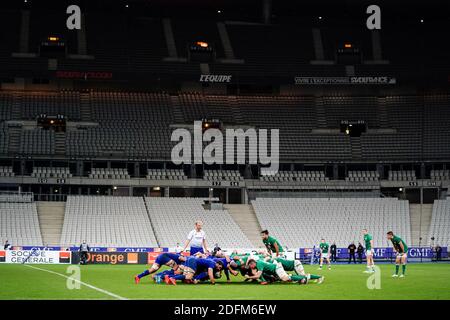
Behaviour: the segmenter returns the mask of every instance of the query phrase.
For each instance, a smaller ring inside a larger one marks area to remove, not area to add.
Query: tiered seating
[[[391,230],[402,237],[409,244],[411,237],[410,227],[409,206],[407,201],[402,201],[392,198],[360,198],[356,199],[350,198],[300,198],[294,199],[270,198],[257,198],[252,204],[262,228],[267,229],[284,244],[290,248],[318,246],[321,237],[331,243],[335,242],[338,247],[347,247],[350,242],[362,241],[362,229],[367,228],[374,238],[374,246],[386,246],[386,232]]]
[[[8,152],[9,136],[9,132],[6,126],[1,122],[0,123],[0,154],[7,154]]]
[[[73,245],[78,245],[81,241],[85,240],[92,246],[121,247],[154,247],[158,245],[152,230],[151,224],[147,214],[144,202],[141,198],[127,197],[100,197],[78,196],[69,196],[67,200],[64,222],[62,232],[61,244],[66,246]]]
[[[215,181],[233,181],[235,182],[244,180],[239,171],[237,170],[206,170],[205,169],[203,178],[204,180]]]
[[[30,203],[33,201],[33,197],[31,193],[13,193],[15,192],[10,193],[6,192],[7,193],[0,193],[0,202],[15,203]]]
[[[147,179],[158,180],[186,180],[187,178],[183,170],[179,169],[149,169],[146,177]]]
[[[357,182],[362,181],[360,182],[373,181],[378,181],[380,177],[379,173],[376,171],[363,171],[357,170],[359,171],[349,171],[348,173],[348,177],[344,180],[348,181]]]
[[[88,177],[94,179],[129,179],[130,177],[129,173],[128,173],[127,169],[119,168],[92,168],[90,173]]]
[[[3,120],[10,120],[11,118],[11,107],[13,100],[12,95],[5,93],[0,93],[0,122]]]
[[[446,246],[450,245],[450,200],[449,198],[446,200],[435,200],[433,207],[428,240],[428,244],[431,245],[433,244],[431,237],[435,237],[434,244],[439,244],[441,246]]]
[[[443,159],[447,160],[450,156],[450,148],[446,147],[450,145],[450,95],[433,95],[424,97],[424,118],[423,147],[424,157],[431,159]]]
[[[139,157],[158,159],[170,157],[170,139],[171,131],[169,126],[172,122],[172,114],[168,95],[162,94],[106,92],[91,92],[90,99],[93,120],[99,123],[98,127],[90,127],[68,132],[66,140],[66,154],[73,156],[100,156]]]
[[[397,171],[393,170],[395,171],[389,171],[388,176],[388,180],[393,181],[416,181],[416,176],[415,171],[411,170],[402,171],[404,170]]]
[[[39,246],[43,245],[39,224],[36,206],[35,203],[4,202],[0,201],[0,236],[2,243],[7,239],[14,247],[15,245],[22,246],[28,245],[35,246]]]
[[[327,181],[330,179],[324,175],[325,173],[321,171],[280,171],[275,174],[276,175],[262,176],[261,175],[260,180],[264,181],[283,182],[302,181],[300,182],[323,181]]]
[[[292,160],[319,161],[345,161],[354,159],[376,161],[423,159],[427,160],[446,159],[450,156],[448,124],[450,120],[450,100],[448,95],[424,96],[389,96],[385,97],[363,96],[328,96],[322,97],[302,96],[226,96],[182,93],[174,100],[167,94],[108,92],[91,92],[83,97],[83,108],[80,107],[80,92],[47,92],[43,93],[23,93],[22,100],[19,95],[15,102],[19,102],[21,110],[13,110],[13,97],[6,94],[0,95],[0,116],[9,120],[34,119],[40,113],[62,113],[68,116],[69,122],[81,117],[80,113],[82,108],[84,119],[89,118],[93,123],[79,123],[65,133],[65,155],[72,157],[107,157],[169,160],[171,148],[174,144],[170,140],[174,122],[190,123],[203,118],[216,118],[222,121],[226,128],[233,126],[244,128],[269,129],[279,129],[280,160],[287,162]],[[21,132],[19,152],[26,155],[55,155],[55,133],[51,131],[25,128]],[[337,132],[339,120],[368,120],[369,131],[357,139]],[[0,154],[6,154],[16,147],[14,123],[0,122]]]
[[[431,170],[430,174],[430,178],[433,180],[450,180],[450,170]]]
[[[20,151],[21,154],[30,155],[51,155],[55,154],[55,133],[51,130],[34,129],[32,130],[23,130],[21,134]]]
[[[21,111],[23,119],[33,120],[41,114],[52,115],[52,116],[63,115],[70,120],[80,120],[80,97],[79,92],[63,91],[55,93],[51,92],[41,93],[24,93],[22,97],[22,104]]]
[[[8,166],[0,166],[0,177],[12,177],[16,174],[13,172],[13,168]]]
[[[380,122],[384,121],[383,127],[387,127],[396,131],[392,133],[379,133],[369,132],[362,135],[361,140],[362,157],[369,159],[384,160],[408,160],[421,157],[422,149],[422,135],[421,131],[422,127],[423,112],[421,98],[416,96],[388,96],[382,100],[385,102],[380,102],[379,111]]]
[[[68,178],[72,177],[72,173],[71,175],[70,170],[68,167],[34,167],[31,175],[32,177],[43,178]]]
[[[153,198],[146,198],[147,207],[154,227],[155,232],[161,246],[167,246],[172,247],[179,243],[183,243],[187,235],[192,229],[195,221],[200,220],[204,221],[204,229],[206,233],[206,238],[210,248],[217,243],[222,248],[253,248],[251,243],[227,211],[223,210],[205,210],[202,206],[204,199],[198,198]]]
[[[341,120],[349,120],[353,121],[360,120],[365,120],[370,128],[375,128],[380,127],[378,116],[378,101],[377,97],[359,97],[327,96],[322,98],[325,111],[325,116],[328,128],[338,128]]]
[[[219,119],[225,123],[232,123],[236,122],[229,107],[228,96],[206,96],[199,94],[180,94],[179,97],[182,107],[181,111],[186,122],[191,123],[194,121],[204,119]]]

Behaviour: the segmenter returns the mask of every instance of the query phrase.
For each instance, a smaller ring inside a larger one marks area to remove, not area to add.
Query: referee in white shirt
[[[208,252],[208,251],[205,238],[205,233],[202,229],[203,223],[202,221],[197,221],[195,224],[195,228],[188,234],[183,251],[185,251],[190,244],[190,255],[192,256],[196,254],[197,252],[204,253]]]

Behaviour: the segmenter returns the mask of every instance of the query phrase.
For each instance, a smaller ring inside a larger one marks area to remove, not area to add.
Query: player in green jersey
[[[363,272],[367,273],[371,273],[375,272],[373,254],[373,248],[374,250],[373,242],[373,238],[371,234],[369,234],[367,229],[363,229],[362,231],[363,233],[363,237],[365,245],[366,253],[367,267],[366,271]]]
[[[388,231],[390,232],[387,232],[387,239],[391,241],[393,245],[394,250],[396,253],[396,260],[395,275],[394,273],[392,277],[398,277],[400,263],[402,266],[402,275],[400,275],[400,277],[404,277],[406,272],[407,256],[408,251],[408,247],[403,239],[395,235],[394,235],[392,231]]]
[[[256,260],[263,260],[270,259],[270,257],[266,257],[265,255],[260,254],[256,254],[250,253],[252,254],[242,254],[240,255],[236,254],[232,254],[231,257],[234,260],[238,267],[244,266],[247,265],[247,261],[250,259]]]
[[[305,276],[309,281],[309,279],[318,281],[318,283],[322,283],[325,277],[321,276],[312,274],[307,274],[304,269],[302,264],[301,261],[297,260],[289,260],[281,258],[276,258],[272,261],[280,262],[282,266],[285,271],[293,271],[298,275]]]
[[[273,253],[277,257],[281,255],[283,255],[284,251],[283,247],[281,245],[278,240],[273,237],[269,236],[269,234],[268,230],[265,230],[261,232],[261,234],[262,240],[267,249],[268,253],[272,255]]]
[[[262,279],[262,284],[266,284],[265,276],[275,277],[283,282],[295,282],[301,284],[307,283],[308,279],[306,276],[298,275],[290,275],[284,270],[282,264],[276,261],[272,263],[265,262],[261,260],[256,261],[252,259],[248,261],[248,268],[253,271],[252,275],[246,275],[245,277],[249,279]]]
[[[321,239],[321,243],[319,244],[320,254],[320,263],[319,270],[321,270],[323,265],[323,259],[326,259],[328,267],[328,270],[331,270],[331,264],[329,256],[329,251],[330,245],[324,240],[326,239]]]

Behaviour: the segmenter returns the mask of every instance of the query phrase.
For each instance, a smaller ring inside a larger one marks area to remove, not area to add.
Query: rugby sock
[[[304,276],[296,275],[292,275],[291,278],[291,280],[296,282],[301,281],[301,280],[307,278]]]
[[[145,270],[145,271],[138,275],[138,277],[139,279],[146,276],[150,274],[149,270]]]
[[[405,275],[406,270],[406,266],[404,263],[402,266],[402,274]]]
[[[397,264],[396,263],[395,274],[398,274],[399,270],[399,265]]]
[[[310,277],[311,280],[320,279],[321,277],[322,276],[316,275],[311,274]]]

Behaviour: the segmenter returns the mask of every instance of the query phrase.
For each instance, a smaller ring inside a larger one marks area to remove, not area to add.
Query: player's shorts
[[[366,256],[373,256],[373,250],[371,249],[367,250],[366,251]]]
[[[321,258],[329,258],[329,253],[321,253]]]
[[[166,254],[168,253],[164,253],[157,256],[157,257],[155,261],[156,264],[161,265],[159,266],[166,265],[169,261],[173,260]]]
[[[407,257],[407,252],[402,252],[404,253],[398,253],[397,252],[396,257],[400,258]]]
[[[195,273],[197,269],[197,262],[196,258],[188,258],[185,263],[184,272],[193,273]]]
[[[296,273],[300,275],[304,275],[305,273],[304,268],[300,260],[295,260],[294,265],[294,270]]]
[[[190,256],[194,256],[196,253],[201,252],[199,253],[204,253],[203,248],[201,247],[190,247]]]
[[[278,277],[282,280],[288,277],[290,277],[284,269],[281,263],[277,262],[273,263],[277,266],[275,271]]]

